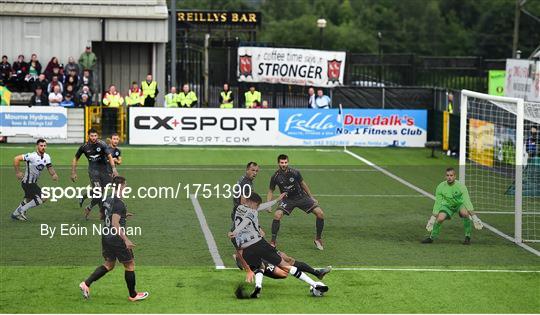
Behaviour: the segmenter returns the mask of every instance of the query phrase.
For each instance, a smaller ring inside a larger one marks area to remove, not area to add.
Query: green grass
[[[76,201],[65,199],[30,210],[31,222],[12,222],[8,215],[21,199],[21,190],[10,167],[13,156],[33,150],[31,145],[25,147],[2,145],[0,149],[0,281],[0,312],[55,313],[271,313],[540,313],[539,291],[540,273],[434,272],[394,271],[335,271],[324,280],[332,289],[324,298],[311,298],[305,284],[295,279],[277,280],[265,279],[262,298],[255,301],[238,301],[233,296],[234,287],[245,277],[239,270],[215,270],[191,201],[185,198],[130,199],[125,202],[134,214],[127,225],[142,227],[142,236],[134,236],[138,289],[151,291],[150,299],[133,305],[128,302],[121,267],[94,284],[91,301],[82,301],[77,285],[102,262],[100,236],[58,236],[51,239],[40,235],[40,225],[72,224],[88,227],[99,222],[94,215],[91,221],[84,221]],[[325,211],[325,251],[317,251],[312,244],[315,219],[298,209],[283,219],[277,246],[290,255],[314,266],[332,265],[342,267],[540,270],[538,257],[486,230],[473,232],[473,246],[461,246],[464,231],[458,218],[444,224],[440,241],[432,245],[423,245],[418,242],[427,235],[424,227],[432,206],[431,200],[342,152],[339,148],[321,150],[301,148],[247,148],[229,149],[131,146],[123,148],[124,162],[120,169],[131,187],[150,186],[175,186],[179,183],[234,184],[243,173],[244,165],[252,159],[263,165],[255,183],[256,191],[265,196],[269,179],[275,168],[275,157],[282,152],[290,155],[292,167],[298,167]],[[352,148],[351,150],[430,192],[442,180],[446,166],[456,166],[456,160],[443,156],[432,159],[427,149]],[[222,198],[198,198],[226,266],[233,267],[232,247],[226,236],[230,223],[231,200]],[[48,149],[61,177],[58,184],[54,184],[45,172],[40,180],[40,185],[71,185],[68,166],[77,146],[51,145]],[[78,186],[87,185],[86,161],[80,160]],[[492,215],[488,222],[493,225],[508,225],[508,216]],[[272,214],[260,213],[261,226],[269,233]],[[341,198],[335,195],[365,195]]]

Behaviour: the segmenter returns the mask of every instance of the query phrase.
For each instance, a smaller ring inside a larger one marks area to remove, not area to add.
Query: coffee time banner
[[[346,53],[344,52],[298,49],[255,47],[238,47],[238,72],[237,70],[238,81],[249,82],[257,82],[277,84],[285,84],[306,86],[327,87],[332,87],[343,85]]]

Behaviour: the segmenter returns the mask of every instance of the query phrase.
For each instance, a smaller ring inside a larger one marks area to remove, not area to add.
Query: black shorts
[[[292,198],[285,198],[281,201],[278,204],[277,210],[282,210],[286,215],[290,215],[295,208],[299,208],[307,213],[311,213],[314,208],[319,205],[308,195],[303,195],[305,196],[300,196]]]
[[[38,183],[27,183],[21,182],[21,185],[25,195],[24,196],[25,199],[33,199],[37,196],[41,198],[41,188],[36,184]]]
[[[118,260],[121,263],[125,263],[134,260],[133,250],[127,248],[125,244],[122,240],[115,239],[111,240],[102,238],[102,254],[104,258],[108,261],[114,261]]]
[[[267,263],[265,266],[263,273],[264,276],[274,279],[281,279],[282,277],[276,275],[274,272],[277,267],[271,264]]]
[[[254,269],[260,268],[262,262],[264,261],[276,266],[280,264],[282,259],[275,248],[270,245],[265,239],[261,239],[261,240],[254,244],[248,247],[243,249],[243,253],[242,255],[244,259],[251,268]]]
[[[106,169],[102,170],[93,170],[89,171],[89,176],[92,187],[105,187],[107,184],[112,183],[113,178],[111,173],[110,175]]]

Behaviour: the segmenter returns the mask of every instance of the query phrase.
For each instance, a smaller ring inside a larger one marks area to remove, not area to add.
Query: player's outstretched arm
[[[426,229],[429,233],[430,232],[433,230],[433,227],[436,221],[436,217],[435,215],[431,215],[429,219],[426,226]]]
[[[111,166],[111,168],[113,173],[113,177],[117,177],[118,175],[118,171],[117,173],[115,162],[112,156],[113,155],[109,153],[107,156],[109,163]]]
[[[269,201],[265,203],[260,204],[258,208],[255,210],[260,211],[269,210],[279,201],[283,199],[286,195],[286,193],[282,193],[277,199]]]
[[[309,188],[306,182],[302,180],[301,183],[301,185],[304,191],[317,203],[317,201],[314,197]]]
[[[76,155],[76,157],[74,157],[72,161],[71,179],[74,183],[77,179],[77,171],[76,173],[78,160],[79,159]]]
[[[54,181],[58,181],[58,176],[53,166],[51,165],[50,164],[47,168],[49,173]]]
[[[267,202],[272,201],[273,197],[273,195],[274,189],[269,189],[267,195]]]
[[[470,210],[468,210],[469,214],[469,217],[472,221],[475,228],[475,229],[480,230],[484,227],[484,225],[482,221],[478,217],[474,211]]]
[[[123,240],[125,244],[128,249],[132,249],[135,245],[136,244],[132,243],[126,235],[124,230],[120,226],[120,215],[116,213],[112,214],[111,222],[112,226],[116,229],[117,232],[119,237]]]
[[[119,156],[115,158],[114,159],[116,165],[121,165],[122,163],[122,158],[123,157]]]
[[[15,170],[16,176],[19,180],[23,180],[21,179],[25,176],[24,175],[20,170],[20,162],[24,160],[24,155],[18,155],[14,157],[13,164]]]

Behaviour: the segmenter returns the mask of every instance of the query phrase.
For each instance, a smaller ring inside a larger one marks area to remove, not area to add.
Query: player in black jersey
[[[106,143],[98,139],[98,133],[94,128],[88,129],[88,142],[79,147],[72,162],[72,171],[71,178],[74,183],[77,179],[77,163],[82,154],[84,154],[88,160],[88,170],[91,186],[104,188],[107,184],[112,182],[113,177],[118,176],[114,161],[109,148]],[[96,204],[100,204],[100,198],[92,198],[91,204],[85,208],[85,216],[87,219],[91,210]],[[82,201],[79,201],[80,206],[82,206]],[[103,209],[100,209],[102,215]]]
[[[115,165],[121,165],[122,161],[122,154],[120,149],[118,146],[120,139],[119,135],[117,133],[113,133],[110,139],[108,139],[107,143],[111,154],[115,163]],[[112,170],[109,171],[112,173]]]
[[[133,301],[137,301],[142,300],[148,297],[148,292],[137,292],[135,289],[135,268],[133,250],[134,245],[125,233],[127,213],[127,209],[121,197],[126,186],[126,180],[122,177],[118,176],[113,179],[113,184],[116,189],[116,196],[107,198],[103,203],[105,210],[104,228],[102,230],[102,253],[105,260],[104,264],[99,266],[86,280],[80,283],[79,287],[85,299],[89,298],[91,284],[99,279],[114,268],[117,260],[125,266],[125,279],[129,294],[128,300]]]
[[[270,179],[270,184],[267,196],[267,201],[272,200],[274,191],[277,185],[282,193],[287,193],[287,196],[279,204],[274,216],[271,229],[272,233],[271,245],[275,247],[277,236],[280,226],[280,221],[284,213],[289,216],[296,206],[307,213],[313,213],[316,217],[316,236],[314,243],[319,250],[323,250],[322,232],[324,227],[324,213],[317,201],[313,196],[310,190],[299,171],[289,167],[288,155],[283,154],[278,156],[277,160],[279,168]]]

